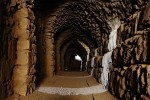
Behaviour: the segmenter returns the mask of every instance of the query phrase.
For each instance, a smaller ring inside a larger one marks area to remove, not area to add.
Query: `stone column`
[[[46,41],[42,41],[44,42],[45,54],[44,59],[45,63],[44,61],[44,67],[46,72],[45,73],[46,77],[53,77],[55,70],[54,65],[55,67],[55,54],[54,50],[55,46],[54,48],[54,44],[53,31],[52,33],[53,28],[54,27],[52,27],[56,18],[56,17],[55,15],[52,15],[48,16],[48,17],[45,24],[45,28],[44,39]]]
[[[33,5],[33,1],[29,1],[27,5],[27,2],[22,0],[23,1],[16,1],[12,0],[11,4],[14,5],[19,5],[18,8],[14,14],[15,24],[13,28],[14,37],[17,38],[17,44],[16,59],[15,66],[13,72],[13,88],[14,94],[21,95],[27,96],[26,95],[31,93],[35,89],[35,85],[34,80],[35,82],[35,77],[34,75],[35,71],[34,67],[36,62],[36,54],[35,56],[36,51],[36,47],[35,42],[36,42],[36,38],[34,35],[35,28],[34,23],[34,18],[35,20],[34,14],[32,10]]]
[[[55,51],[56,53],[55,52],[56,57],[55,62],[56,60],[56,73],[62,69],[60,65],[60,47],[59,42],[54,45],[56,46],[55,49],[56,47]]]
[[[45,42],[45,65],[46,71],[45,69],[46,72],[45,73],[46,77],[50,77],[49,78],[53,76],[54,74],[54,67],[55,63],[55,59],[54,55],[55,57],[54,53],[55,55],[54,48],[54,44],[53,43],[54,41],[50,33],[46,33],[44,34]]]

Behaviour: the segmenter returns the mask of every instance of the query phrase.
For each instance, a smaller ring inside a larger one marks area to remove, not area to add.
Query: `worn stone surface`
[[[34,82],[35,80],[34,74],[37,70],[37,77],[41,77],[45,76],[48,77],[52,77],[55,73],[55,59],[56,59],[54,48],[55,50],[54,42],[56,41],[56,37],[64,31],[64,30],[71,29],[73,35],[68,39],[76,38],[76,42],[78,39],[85,43],[90,47],[91,51],[89,55],[89,60],[87,66],[91,67],[90,63],[89,63],[94,56],[94,52],[95,48],[99,49],[98,55],[103,56],[107,51],[108,53],[108,48],[107,48],[109,36],[111,29],[108,23],[112,20],[117,17],[121,20],[121,26],[118,30],[117,48],[115,48],[112,56],[113,60],[113,66],[116,67],[115,71],[119,70],[121,76],[126,75],[126,70],[130,69],[128,73],[128,75],[132,76],[133,72],[138,72],[136,76],[140,75],[140,82],[141,90],[137,90],[133,92],[127,90],[125,96],[127,98],[133,97],[134,93],[138,91],[148,91],[144,95],[148,96],[150,92],[148,87],[143,86],[148,86],[149,82],[149,68],[144,69],[135,67],[134,68],[130,68],[131,64],[137,65],[135,64],[149,63],[149,31],[150,25],[149,16],[149,12],[150,0],[106,0],[108,1],[103,0],[99,1],[95,0],[81,0],[69,3],[62,5],[53,11],[49,9],[41,4],[39,3],[45,2],[51,4],[50,1],[44,0],[36,0],[36,2],[33,0],[0,0],[0,50],[0,91],[0,100],[2,100],[8,95],[13,94],[26,95],[30,93],[34,90],[35,86]],[[111,81],[121,80],[115,88],[120,90],[112,92],[119,97],[123,95],[126,88],[126,84],[130,87],[132,87],[134,83],[132,79],[128,79],[124,78],[120,79],[114,71],[111,75],[114,80]],[[100,77],[101,69],[101,61],[99,57],[96,56],[94,66],[94,75],[98,81]],[[120,72],[120,70],[124,66],[128,66],[124,70]],[[147,70],[147,73],[140,74],[139,72]],[[68,42],[68,40],[62,40],[63,43]],[[33,8],[35,3],[36,9]],[[35,24],[37,28],[35,30]],[[35,64],[37,65],[35,70]],[[36,32],[36,37],[34,36]],[[38,60],[38,63],[35,61]],[[125,81],[130,82],[126,83]],[[68,50],[66,49],[64,52]],[[36,55],[38,56],[36,59]],[[145,78],[147,74],[147,78]]]
[[[102,68],[94,68],[94,75],[92,75],[96,78],[97,82],[101,83],[101,79],[100,79],[102,72]]]
[[[150,64],[149,55],[149,31],[149,27],[148,22],[149,22],[148,18],[149,14],[148,10],[150,9],[149,6],[149,2],[146,7],[144,12],[138,11],[133,14],[127,18],[127,20],[123,22],[122,23],[119,29],[118,28],[117,46],[114,50],[112,56],[112,61],[113,67],[110,73],[110,79],[109,90],[112,94],[116,95],[119,99],[126,99],[124,100],[133,99],[137,100],[139,99],[144,100],[148,100],[150,99],[149,90],[149,62]],[[145,14],[143,17],[143,13]]]
[[[34,17],[33,11],[31,10],[33,6],[32,3],[18,2],[16,0],[16,4],[15,2],[11,2],[11,5],[16,6],[14,5],[18,5],[21,7],[17,9],[16,10],[14,13],[12,13],[14,16],[14,25],[12,29],[12,31],[14,38],[17,38],[16,57],[15,64],[13,72],[12,80],[13,86],[13,91],[14,95],[25,95],[32,93],[35,88],[35,82],[34,84],[35,79],[34,77],[35,71],[34,67],[36,62],[36,54],[35,56],[36,51],[36,47],[35,42],[36,44],[36,38],[34,35],[35,28],[34,23],[35,18]]]
[[[141,35],[135,35],[134,37],[128,38],[129,39],[125,40],[125,43],[123,43],[114,49],[112,56],[113,63],[112,61],[114,67],[117,66],[115,67],[121,66],[119,67],[126,65],[136,64],[145,63],[150,63],[149,56],[148,58],[149,53],[148,42],[149,44],[148,40],[149,42],[149,38],[147,34],[143,34]]]
[[[110,75],[109,91],[113,94],[117,96],[117,97],[121,99],[125,99],[127,100],[136,98],[136,99],[140,98],[141,95],[145,95],[149,97],[150,97],[149,90],[149,71],[150,65],[142,64],[138,64],[136,65],[132,65],[129,67],[124,66],[123,68],[115,68],[111,70]]]

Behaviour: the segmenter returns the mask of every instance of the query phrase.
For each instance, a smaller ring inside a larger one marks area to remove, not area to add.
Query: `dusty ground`
[[[97,81],[92,77],[87,74],[88,75],[86,75],[82,73],[78,73],[78,75],[76,76],[72,75],[71,76],[69,72],[65,74],[61,76],[62,75],[58,75],[54,76],[51,80],[50,78],[44,79],[43,83],[42,81],[41,84],[40,83],[39,87],[44,86],[44,87],[46,86],[61,87],[69,87],[73,88],[86,87],[91,86],[98,85]],[[76,72],[75,74],[77,74]],[[67,75],[68,74],[68,77]]]
[[[106,92],[99,94],[84,95],[70,96],[64,96],[56,95],[58,94],[53,95],[42,93],[35,91],[37,92],[35,92],[27,97],[22,97],[24,96],[20,97],[20,100],[118,100],[108,92]]]
[[[39,86],[40,87],[49,87],[47,86],[54,87],[59,87],[76,88],[80,88],[93,86],[98,85],[98,84],[95,79],[87,74],[88,73],[82,72],[60,72],[60,73],[51,79],[48,79],[48,78],[43,81]],[[28,96],[24,97],[26,96],[20,96],[19,99],[22,100],[118,100],[113,96],[107,91],[102,93],[86,95],[66,95],[64,96],[56,94],[49,94],[40,92],[36,90],[36,91]],[[7,100],[12,100],[13,96],[12,98],[8,98]]]

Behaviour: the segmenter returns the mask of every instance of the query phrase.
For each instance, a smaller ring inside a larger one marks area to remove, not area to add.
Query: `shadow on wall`
[[[45,76],[46,78],[46,74],[45,71],[46,73],[46,68],[44,62],[44,48],[42,44],[42,40],[41,42],[42,38],[42,37],[39,33],[39,35],[37,35],[37,54],[36,57],[37,55],[36,69],[35,67],[36,71],[36,83],[37,87],[42,81],[44,81]]]

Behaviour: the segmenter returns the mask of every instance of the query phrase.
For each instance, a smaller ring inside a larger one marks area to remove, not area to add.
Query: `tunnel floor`
[[[36,91],[28,96],[23,96],[19,97],[20,99],[21,100],[116,100],[116,98],[110,94],[107,90],[103,89],[103,86],[96,81],[95,78],[87,74],[89,73],[86,72],[59,72],[57,75],[52,78],[48,78],[43,81],[37,88]]]

